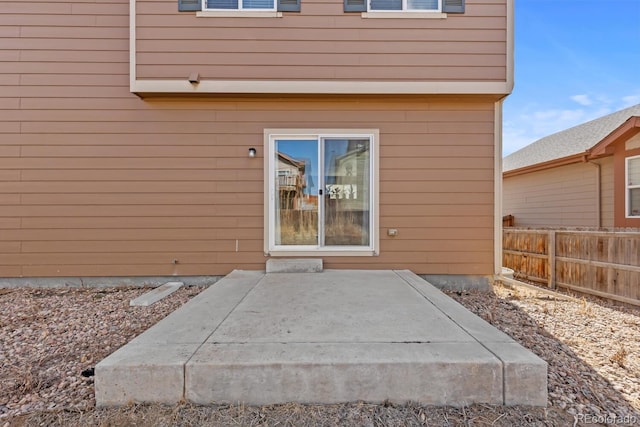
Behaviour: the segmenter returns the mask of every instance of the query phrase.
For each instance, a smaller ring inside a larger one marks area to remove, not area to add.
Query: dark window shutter
[[[370,10],[375,11],[402,11],[402,0],[371,0],[370,6]]]
[[[347,12],[366,12],[367,10],[367,0],[344,0],[344,11]]]
[[[464,13],[465,9],[465,0],[443,0],[442,12],[447,13]]]
[[[202,4],[201,0],[178,0],[178,11],[182,12],[187,11],[201,11]]]
[[[301,0],[278,0],[277,6],[277,10],[279,11],[286,12],[300,12],[301,8]]]

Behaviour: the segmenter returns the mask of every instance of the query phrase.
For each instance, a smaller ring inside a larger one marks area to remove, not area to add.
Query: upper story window
[[[369,5],[369,11],[427,11],[440,12],[442,7],[441,2],[443,0],[370,0]]]
[[[405,12],[414,12],[404,17],[446,17],[446,13],[465,13],[465,0],[344,0],[344,12],[362,12],[365,18],[368,12],[374,12],[371,17],[403,17]],[[198,16],[218,16],[218,14],[232,14],[242,10],[248,16],[262,16],[261,14],[270,15],[277,12],[278,16],[282,12],[301,12],[301,0],[178,0],[178,12],[199,12]]]
[[[445,18],[447,13],[464,13],[465,9],[465,0],[344,0],[344,12],[362,12],[364,17],[387,17],[396,18],[405,17],[409,18],[420,17],[438,17]],[[412,12],[405,15],[404,12]],[[371,14],[366,12],[372,12]]]
[[[271,11],[276,10],[276,5],[275,0],[205,0],[204,5],[204,10],[254,10],[252,11],[266,10]]]
[[[626,205],[627,217],[640,217],[640,156],[636,156],[634,157],[630,157],[626,159]]]

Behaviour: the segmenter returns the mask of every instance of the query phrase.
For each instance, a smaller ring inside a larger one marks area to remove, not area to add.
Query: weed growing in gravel
[[[622,345],[617,352],[609,358],[612,363],[616,363],[619,367],[623,368],[625,367],[626,357],[628,354],[626,350]]]
[[[544,304],[542,310],[545,315],[549,315],[552,316],[556,313],[557,307],[556,301],[552,301],[554,302],[549,304]]]
[[[579,301],[581,301],[580,306],[578,313],[582,315],[584,315],[591,316],[593,312],[591,305],[587,301],[585,297],[584,297]]]
[[[518,290],[514,289],[513,289],[509,291],[508,295],[508,299],[511,300],[519,301],[523,299],[523,298],[521,294]]]

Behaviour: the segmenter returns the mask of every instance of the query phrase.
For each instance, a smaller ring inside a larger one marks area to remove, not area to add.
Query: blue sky
[[[515,89],[504,103],[503,126],[503,154],[507,155],[540,138],[633,105],[640,103],[640,0],[515,0]]]

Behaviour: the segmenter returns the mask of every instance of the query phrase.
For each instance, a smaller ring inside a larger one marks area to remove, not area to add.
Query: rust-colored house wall
[[[356,80],[428,81],[433,80],[462,81],[505,81],[507,77],[507,63],[506,0],[467,0],[465,14],[450,14],[444,19],[363,19],[360,13],[344,13],[342,0],[303,0],[300,13],[285,13],[279,18],[196,17],[196,12],[176,13],[176,0],[138,1],[136,27],[136,72],[139,79],[186,79],[192,72],[199,72],[201,79]]]
[[[0,273],[1,277],[217,275],[236,269],[263,269],[264,166],[262,149],[265,128],[379,128],[380,206],[380,257],[324,257],[327,268],[407,268],[425,274],[494,274],[494,182],[496,103],[506,94],[397,96],[225,95],[192,98],[171,96],[142,99],[129,92],[129,0],[70,1],[53,3],[6,2],[0,11],[0,139]],[[139,56],[159,62],[152,67],[138,64],[143,75],[183,77],[184,56],[170,54],[185,50],[191,62],[200,58],[207,73],[225,72],[237,78],[259,76],[248,58],[240,65],[231,52],[250,52],[253,45],[270,50],[277,61],[292,60],[287,69],[262,67],[271,77],[346,78],[356,66],[351,57],[343,68],[338,63],[360,49],[369,53],[384,34],[406,34],[417,39],[397,50],[410,50],[389,60],[396,77],[503,79],[504,1],[468,1],[469,15],[441,22],[404,20],[367,19],[355,25],[351,16],[332,18],[321,14],[339,13],[342,3],[305,2],[300,22],[287,16],[276,21],[282,28],[275,30],[270,20],[198,18],[176,12],[176,1],[140,2]],[[323,50],[335,42],[327,34],[335,34],[338,53],[323,57],[332,68],[294,66],[294,49]],[[354,78],[385,76],[381,58],[373,65],[366,65]],[[282,52],[275,52],[275,39],[300,39],[300,43],[283,43]],[[418,43],[424,27],[433,43]],[[257,158],[248,158],[248,147],[258,147]],[[399,236],[387,237],[386,228],[398,228]],[[320,24],[332,25],[337,31],[321,31]],[[387,53],[396,49],[381,43],[379,49]]]

